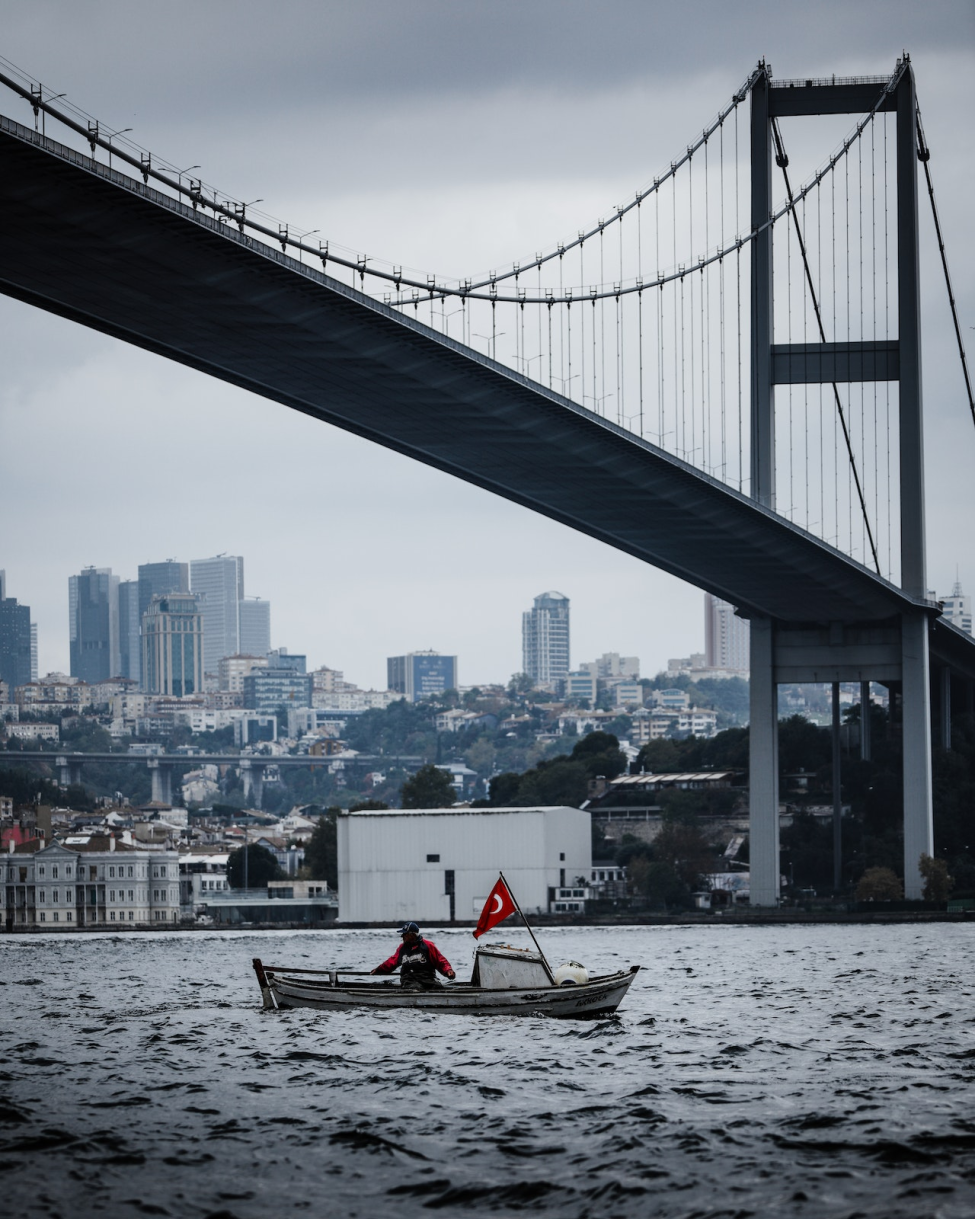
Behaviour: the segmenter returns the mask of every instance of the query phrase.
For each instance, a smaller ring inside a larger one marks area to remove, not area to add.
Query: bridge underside
[[[745,613],[788,622],[877,622],[916,607],[911,598],[845,556],[663,451],[407,317],[171,199],[4,118],[0,122],[0,291],[223,379],[432,465],[573,527],[734,603]]]

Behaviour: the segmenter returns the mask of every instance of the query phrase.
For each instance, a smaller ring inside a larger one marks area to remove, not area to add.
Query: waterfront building
[[[141,634],[141,613],[139,607],[140,586],[139,581],[120,581],[118,588],[120,656],[120,666],[119,675],[141,683],[141,659],[142,655]]]
[[[25,685],[34,679],[33,668],[33,646],[35,631],[30,621],[30,607],[18,604],[17,600],[6,596],[5,573],[0,569],[0,681],[7,683],[11,691],[18,686]]]
[[[204,626],[204,672],[217,674],[220,658],[240,654],[239,607],[244,597],[244,561],[242,557],[221,555],[212,558],[190,561],[190,590],[200,597]]]
[[[589,876],[591,869],[591,825],[589,812],[562,806],[535,808],[399,810],[373,810],[341,813],[337,819],[339,917],[342,922],[387,922],[416,919],[422,923],[477,919],[502,870],[526,913],[548,912],[558,890]]]
[[[522,615],[522,670],[540,687],[553,688],[568,677],[570,665],[570,603],[567,597],[555,590],[535,596],[533,608]]]
[[[196,694],[203,688],[204,622],[197,599],[189,594],[170,594],[154,598],[143,618],[142,631],[144,688],[149,693],[181,697]]]
[[[458,670],[457,657],[442,655],[433,649],[387,658],[387,685],[389,690],[405,696],[408,702],[416,702],[427,696],[441,694],[447,690],[458,688]]]
[[[639,681],[618,681],[613,684],[612,688],[616,706],[622,707],[631,706],[643,706],[643,688]]]
[[[120,674],[119,603],[118,599],[119,577],[112,574],[111,568],[89,568],[69,578],[70,671],[72,676],[90,683],[95,683]]]
[[[88,927],[148,926],[178,923],[180,904],[178,857],[176,850],[127,845],[110,836],[80,834],[45,845],[43,839],[30,839],[0,857],[0,915],[7,931],[42,926],[49,930]]]
[[[255,597],[241,600],[238,607],[239,619],[239,653],[255,656],[267,656],[271,649],[270,602]]]
[[[33,683],[38,680],[38,627],[36,623],[31,623],[30,629],[31,651],[30,679]]]
[[[311,707],[312,681],[311,675],[293,672],[286,669],[268,669],[255,669],[243,679],[243,698],[245,709],[272,714],[282,708]]]
[[[705,667],[747,676],[750,662],[749,657],[750,638],[748,622],[737,616],[733,605],[706,592],[705,597]]]

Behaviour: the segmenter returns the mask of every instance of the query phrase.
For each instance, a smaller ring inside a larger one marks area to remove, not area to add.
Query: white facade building
[[[739,674],[747,674],[750,664],[750,630],[748,622],[737,616],[733,605],[706,592],[705,597],[705,663],[707,668],[727,671]]]
[[[35,839],[0,857],[0,911],[7,931],[38,925],[50,930],[97,926],[103,928],[171,925],[179,921],[180,902],[178,860],[176,849],[151,849],[127,845],[107,836],[80,836],[41,847]]]
[[[557,889],[591,874],[591,816],[585,811],[563,806],[538,808],[485,808],[416,810],[368,810],[344,813],[337,818],[338,843],[339,921],[373,923],[415,919],[422,923],[476,920],[502,870],[525,913],[547,911]]]

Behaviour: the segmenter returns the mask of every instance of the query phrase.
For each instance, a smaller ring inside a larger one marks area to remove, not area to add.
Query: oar
[[[536,937],[514,894],[512,889],[509,883],[502,873],[499,873],[511,898],[527,929],[535,945],[547,974],[553,986],[556,985],[555,981],[554,974]]]

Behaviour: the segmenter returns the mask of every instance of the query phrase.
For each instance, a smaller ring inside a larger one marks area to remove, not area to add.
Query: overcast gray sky
[[[5,6],[0,54],[115,129],[131,126],[137,142],[181,166],[200,163],[207,181],[338,244],[409,266],[458,276],[509,262],[575,231],[653,177],[693,138],[765,55],[777,77],[888,72],[903,49],[912,54],[966,336],[975,341],[975,243],[971,223],[975,97],[975,6],[970,2],[671,3],[558,0],[323,2],[37,0]],[[271,599],[273,642],[340,669],[362,685],[385,685],[385,656],[429,646],[458,654],[463,684],[505,679],[520,666],[520,613],[541,590],[557,588],[573,600],[573,663],[609,650],[641,656],[645,674],[704,645],[700,592],[580,535],[428,468],[207,377],[0,297],[0,476],[5,527],[0,555],[10,594],[31,605],[39,626],[41,671],[68,668],[67,579],[84,565],[107,566],[129,579],[140,562],[238,552],[245,556],[247,592]],[[930,243],[924,269],[930,584],[944,593],[956,576],[975,594],[975,442]],[[27,122],[27,105],[0,89],[0,111]]]

